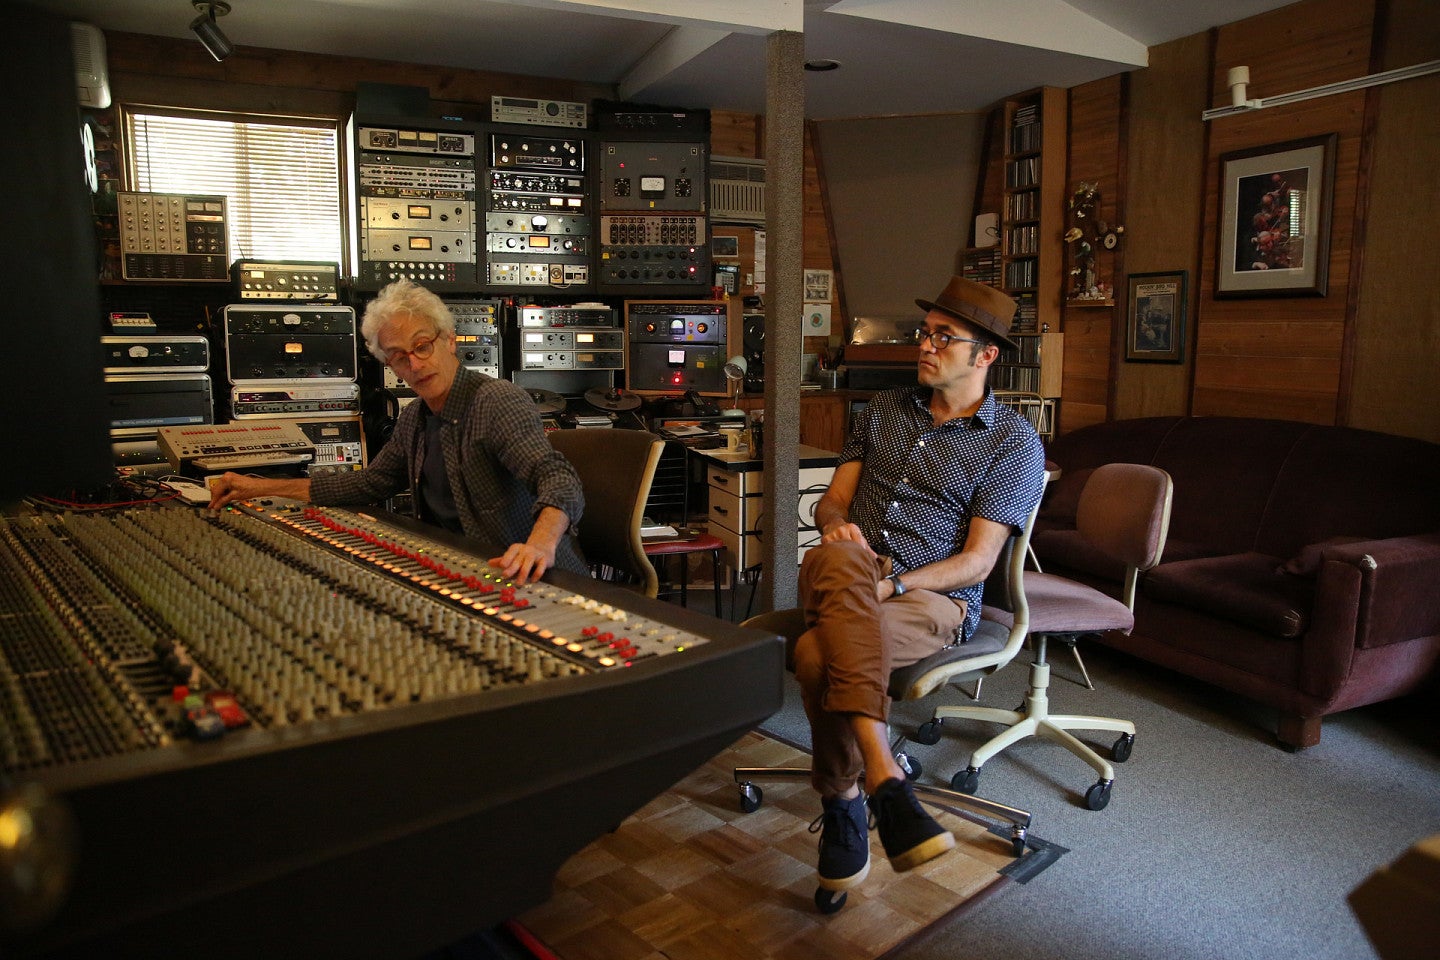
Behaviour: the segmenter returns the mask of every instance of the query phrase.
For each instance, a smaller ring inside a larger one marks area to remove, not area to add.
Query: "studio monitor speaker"
[[[75,65],[78,99],[81,106],[102,109],[110,107],[111,97],[106,60],[104,35],[99,28],[87,23],[71,22],[73,57]]]

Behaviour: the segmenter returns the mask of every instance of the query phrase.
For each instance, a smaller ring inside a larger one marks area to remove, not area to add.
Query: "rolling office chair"
[[[977,632],[965,642],[946,647],[919,661],[891,671],[888,692],[894,700],[918,700],[951,683],[967,682],[997,672],[1018,654],[1028,632],[1029,616],[1023,591],[1011,587],[1020,583],[1030,538],[1039,508],[1038,503],[1020,532],[1008,539],[985,586],[985,596],[1010,615],[1010,624],[982,620]],[[1026,811],[941,787],[913,782],[922,773],[920,763],[905,750],[906,738],[901,734],[891,744],[896,759],[918,796],[958,807],[1010,824],[1013,856],[1022,856],[1032,816]],[[734,771],[742,809],[749,814],[763,804],[763,792],[756,779],[810,780],[810,769],[803,767],[737,767]],[[785,636],[790,649],[806,628],[803,609],[790,608],[760,614],[743,621],[741,625]],[[842,908],[847,894],[817,888],[814,901],[822,913],[832,913]]]
[[[1091,587],[1052,574],[1024,571],[1021,583],[1030,619],[1028,627],[1035,651],[1029,678],[1029,691],[1023,704],[1014,711],[974,706],[939,706],[913,737],[918,743],[938,743],[941,725],[948,719],[971,719],[1003,724],[1009,727],[973,752],[968,767],[952,776],[951,785],[957,792],[972,793],[977,789],[981,766],[992,756],[1033,734],[1060,743],[1095,769],[1100,778],[1085,794],[1085,805],[1091,810],[1102,810],[1110,800],[1115,768],[1095,751],[1067,731],[1074,729],[1115,731],[1120,734],[1111,749],[1111,759],[1118,764],[1130,756],[1136,732],[1132,721],[1111,718],[1050,714],[1048,705],[1049,665],[1046,657],[1047,641],[1133,628],[1135,594],[1139,573],[1159,563],[1168,531],[1173,485],[1169,474],[1157,468],[1138,464],[1113,463],[1096,468],[1082,491],[1076,517],[1076,528],[1095,549],[1126,565],[1122,600],[1113,598]],[[1014,620],[1010,612],[986,605],[983,616],[1003,624]]]
[[[645,552],[641,537],[641,522],[664,443],[658,436],[640,430],[588,428],[552,431],[549,436],[552,445],[574,466],[582,481],[587,506],[579,524],[579,543],[593,571],[601,565],[628,576],[648,598],[658,596],[658,577]]]

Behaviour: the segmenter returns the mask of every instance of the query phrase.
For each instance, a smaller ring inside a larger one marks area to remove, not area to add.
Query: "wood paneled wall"
[[[1098,382],[1106,374],[1113,385],[1104,419],[1179,414],[1271,417],[1356,426],[1440,442],[1440,407],[1427,398],[1440,355],[1440,276],[1430,267],[1440,256],[1440,197],[1427,186],[1440,159],[1440,77],[1431,77],[1203,122],[1202,110],[1230,103],[1225,74],[1232,65],[1250,67],[1250,98],[1273,96],[1440,58],[1440,27],[1432,0],[1305,0],[1269,13],[1152,48],[1150,66],[1129,75],[1128,135],[1116,147],[1125,200],[1118,217],[1127,229],[1115,278],[1117,305],[1111,318],[1067,310],[1065,388],[1061,426],[1065,431],[1101,418]],[[1332,133],[1338,134],[1326,296],[1217,299],[1214,295],[1220,197],[1219,158],[1228,152]],[[1126,274],[1181,269],[1190,270],[1187,348],[1183,364],[1125,363],[1122,337],[1105,338],[1124,326]],[[1104,108],[1103,81],[1072,89],[1071,180],[1105,167],[1106,136],[1082,118]]]
[[[1326,424],[1337,422],[1358,198],[1358,178],[1366,95],[1355,91],[1224,118],[1210,123],[1203,216],[1204,236],[1192,412],[1201,415],[1267,416]],[[1331,133],[1339,134],[1331,212],[1328,293],[1323,297],[1276,297],[1238,300],[1214,298],[1220,197],[1219,158],[1227,152]],[[1250,67],[1249,97],[1262,98],[1362,76],[1370,71],[1373,0],[1308,0],[1218,29],[1211,86],[1211,105],[1228,105],[1227,70],[1244,64]]]
[[[1204,195],[1206,125],[1200,115],[1208,107],[1212,37],[1204,32],[1151,48],[1148,68],[1130,73],[1124,221],[1123,270],[1117,273],[1116,324],[1122,328],[1120,351],[1115,356],[1114,419],[1189,414],[1191,377],[1194,362],[1201,239],[1199,221]],[[1128,306],[1128,274],[1180,270],[1189,272],[1185,342],[1181,364],[1124,362],[1123,328]]]
[[[1100,193],[1094,216],[1110,225],[1124,222],[1119,215],[1123,190],[1126,77],[1117,75],[1071,89],[1069,99],[1069,146],[1066,199],[1084,182],[1096,184]],[[1065,358],[1058,429],[1066,431],[1107,420],[1113,387],[1112,361],[1118,342],[1117,308],[1066,303],[1063,307],[1063,331],[1065,335]],[[1114,286],[1123,269],[1125,244],[1115,251],[1095,249],[1097,281]],[[1074,286],[1068,270],[1074,266],[1079,243],[1066,244],[1064,294],[1067,299]],[[1061,226],[1062,231],[1077,223],[1067,213]]]
[[[1363,260],[1357,309],[1350,339],[1352,365],[1345,421],[1352,426],[1406,434],[1440,443],[1440,405],[1433,401],[1435,373],[1440,364],[1440,277],[1434,267],[1440,255],[1440,191],[1432,186],[1440,160],[1440,74],[1371,89],[1369,107],[1374,117],[1368,198],[1364,207]],[[1440,59],[1440,21],[1434,0],[1388,0],[1375,70],[1389,70]]]

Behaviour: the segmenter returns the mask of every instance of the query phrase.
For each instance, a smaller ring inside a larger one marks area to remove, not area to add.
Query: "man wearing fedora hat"
[[[1016,347],[1008,335],[1017,304],[1000,290],[955,276],[934,300],[915,300],[927,313],[916,332],[918,385],[877,393],[853,426],[830,485],[814,511],[822,542],[804,556],[799,587],[808,628],[794,646],[794,663],[813,737],[812,785],[821,794],[819,883],[823,890],[844,891],[868,874],[867,801],[893,869],[906,871],[953,848],[955,838],[921,808],[888,746],[889,673],[970,636],[979,621],[983,584],[1008,536],[1023,524],[1043,492],[1044,453],[1036,433],[1024,417],[996,401],[985,380],[1001,345]]]

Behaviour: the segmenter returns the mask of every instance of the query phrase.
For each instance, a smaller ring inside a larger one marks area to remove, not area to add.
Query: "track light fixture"
[[[192,5],[201,14],[190,23],[190,27],[205,48],[217,62],[225,60],[233,51],[233,44],[218,26],[217,17],[227,15],[231,10],[230,4],[221,0],[192,0]]]

